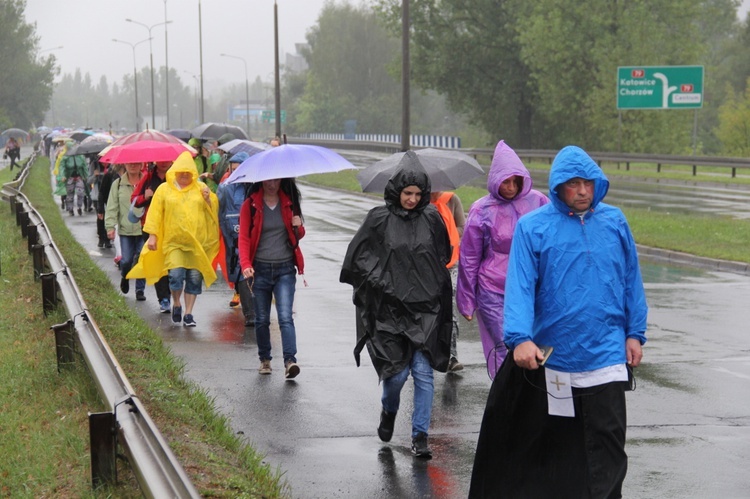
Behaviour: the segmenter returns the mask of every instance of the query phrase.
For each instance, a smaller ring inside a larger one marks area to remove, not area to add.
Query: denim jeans
[[[258,353],[260,360],[272,360],[271,352],[270,326],[270,314],[272,302],[272,298],[275,298],[276,308],[281,336],[284,362],[291,361],[296,362],[296,333],[293,318],[293,305],[296,283],[296,269],[292,260],[287,262],[275,263],[254,262],[254,277],[251,281],[254,295],[255,323],[256,338],[258,346]]]
[[[202,294],[202,288],[203,278],[201,273],[196,269],[190,269],[179,267],[178,268],[168,269],[169,289],[173,291],[183,291],[183,286],[186,294],[198,295]]]
[[[120,261],[120,266],[121,276],[125,278],[138,258],[140,254],[143,244],[143,239],[139,236],[131,236],[119,235],[122,259]],[[145,279],[136,279],[136,291],[143,291],[145,288]]]
[[[414,398],[413,402],[414,408],[412,415],[412,438],[416,437],[419,432],[428,433],[431,416],[434,389],[433,370],[424,354],[420,351],[415,351],[409,365],[403,371],[388,378],[383,381],[382,403],[383,409],[392,414],[398,411],[400,404],[400,393],[408,377],[410,370],[414,379]]]

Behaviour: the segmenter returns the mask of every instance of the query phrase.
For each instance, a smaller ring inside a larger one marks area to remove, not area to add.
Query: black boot
[[[377,428],[379,438],[385,442],[389,442],[391,439],[393,434],[395,419],[397,413],[390,414],[382,408],[380,418],[380,423],[378,429]]]

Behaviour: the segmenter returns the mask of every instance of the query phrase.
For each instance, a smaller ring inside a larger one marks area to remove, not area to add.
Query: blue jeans
[[[188,269],[179,267],[168,270],[169,288],[172,291],[183,291],[183,285],[185,294],[200,295],[202,292],[202,286],[203,278],[201,273],[196,269]]]
[[[121,276],[125,278],[138,258],[142,249],[144,242],[141,236],[131,236],[119,235],[120,241],[122,259],[120,261],[120,266]],[[136,291],[143,291],[145,288],[145,279],[136,279]]]
[[[258,353],[260,360],[271,360],[270,317],[272,298],[275,298],[276,308],[281,336],[284,362],[291,361],[296,362],[296,333],[293,318],[293,305],[296,283],[296,269],[292,260],[287,262],[275,263],[254,262],[254,277],[251,281],[254,295],[255,323],[256,338],[258,346]]]
[[[412,357],[409,366],[399,373],[383,380],[382,405],[384,410],[392,414],[398,411],[400,404],[400,393],[408,377],[410,370],[414,381],[414,398],[413,402],[414,408],[412,416],[412,438],[416,437],[419,432],[428,433],[430,421],[434,389],[433,370],[425,356],[421,351],[416,351]]]

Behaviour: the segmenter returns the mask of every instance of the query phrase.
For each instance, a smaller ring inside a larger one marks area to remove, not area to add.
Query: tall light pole
[[[152,44],[151,42],[152,38],[151,31],[154,27],[171,23],[173,21],[168,21],[156,24],[149,26],[143,23],[127,18],[126,21],[145,27],[148,31],[149,35],[150,59],[151,83],[151,104],[152,118],[151,127],[155,129],[155,107],[154,84],[154,78],[153,55]]]
[[[201,0],[198,0],[198,9],[199,31],[199,49],[200,71],[200,120],[201,124],[205,123],[204,114],[204,97],[203,74],[203,64],[202,41],[202,25],[201,4]]]
[[[410,48],[409,31],[410,25],[409,0],[402,0],[402,116],[401,139],[401,151],[404,152],[410,149]]]
[[[280,92],[280,80],[279,57],[278,25],[278,9],[276,1],[274,1],[274,28],[275,48],[274,52],[275,58],[275,112],[276,116],[275,121],[275,129],[276,137],[281,138],[281,115]]]
[[[140,44],[152,39],[148,38],[140,41],[134,44],[129,42],[116,39],[112,39],[113,42],[123,43],[130,46],[132,49],[133,54],[134,74],[134,82],[135,104],[135,120],[136,122],[135,131],[140,131],[139,119],[138,100],[137,68],[136,66],[135,47]]]
[[[195,111],[195,115],[193,126],[192,128],[200,124],[198,120],[200,112],[199,111],[199,106],[197,90],[199,82],[198,76],[187,71],[183,69],[183,72],[193,77],[194,81],[194,89]]]
[[[41,50],[37,53],[40,54],[46,52],[52,51],[55,50],[62,49],[64,48],[61,44],[61,46],[54,47]]]
[[[165,30],[165,64],[166,68],[165,85],[166,109],[166,129],[170,129],[169,118],[169,111],[170,107],[169,100],[169,75],[168,52],[168,32],[166,24],[170,23],[167,19],[167,0],[164,0],[164,8]]]
[[[243,62],[245,73],[246,100],[246,131],[249,138],[250,135],[250,129],[249,106],[249,87],[247,65],[245,59],[241,57],[223,53],[219,55],[222,56],[240,60]]]

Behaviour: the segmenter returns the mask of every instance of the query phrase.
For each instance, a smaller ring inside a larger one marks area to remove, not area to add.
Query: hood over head
[[[513,176],[518,176],[523,179],[522,186],[515,198],[516,199],[525,196],[532,188],[533,182],[528,170],[513,149],[504,142],[504,140],[500,140],[496,146],[488,175],[487,184],[488,191],[493,198],[503,202],[511,202],[499,194],[498,190],[503,181]]]
[[[177,159],[173,162],[166,174],[166,181],[172,186],[174,183],[178,172],[191,172],[193,184],[197,181],[199,175],[193,158],[189,151],[185,151],[179,155]]]
[[[242,151],[233,155],[229,160],[230,163],[241,163],[245,161],[249,156],[250,155],[246,152]]]
[[[580,147],[570,145],[560,150],[553,161],[549,176],[549,198],[558,210],[566,212],[571,210],[558,196],[559,186],[572,178],[580,178],[594,181],[594,193],[591,208],[595,209],[607,194],[609,186],[609,181],[604,173],[595,161]]]
[[[398,165],[398,168],[388,181],[384,191],[384,197],[386,205],[391,212],[401,216],[407,216],[412,212],[415,216],[423,211],[425,207],[429,205],[431,188],[430,180],[418,157],[412,150],[406,152]],[[421,189],[421,198],[419,202],[413,210],[406,210],[401,207],[400,196],[402,190],[411,185],[415,185]]]
[[[195,137],[188,139],[188,145],[198,150],[200,150],[202,143],[201,139],[196,137]]]

